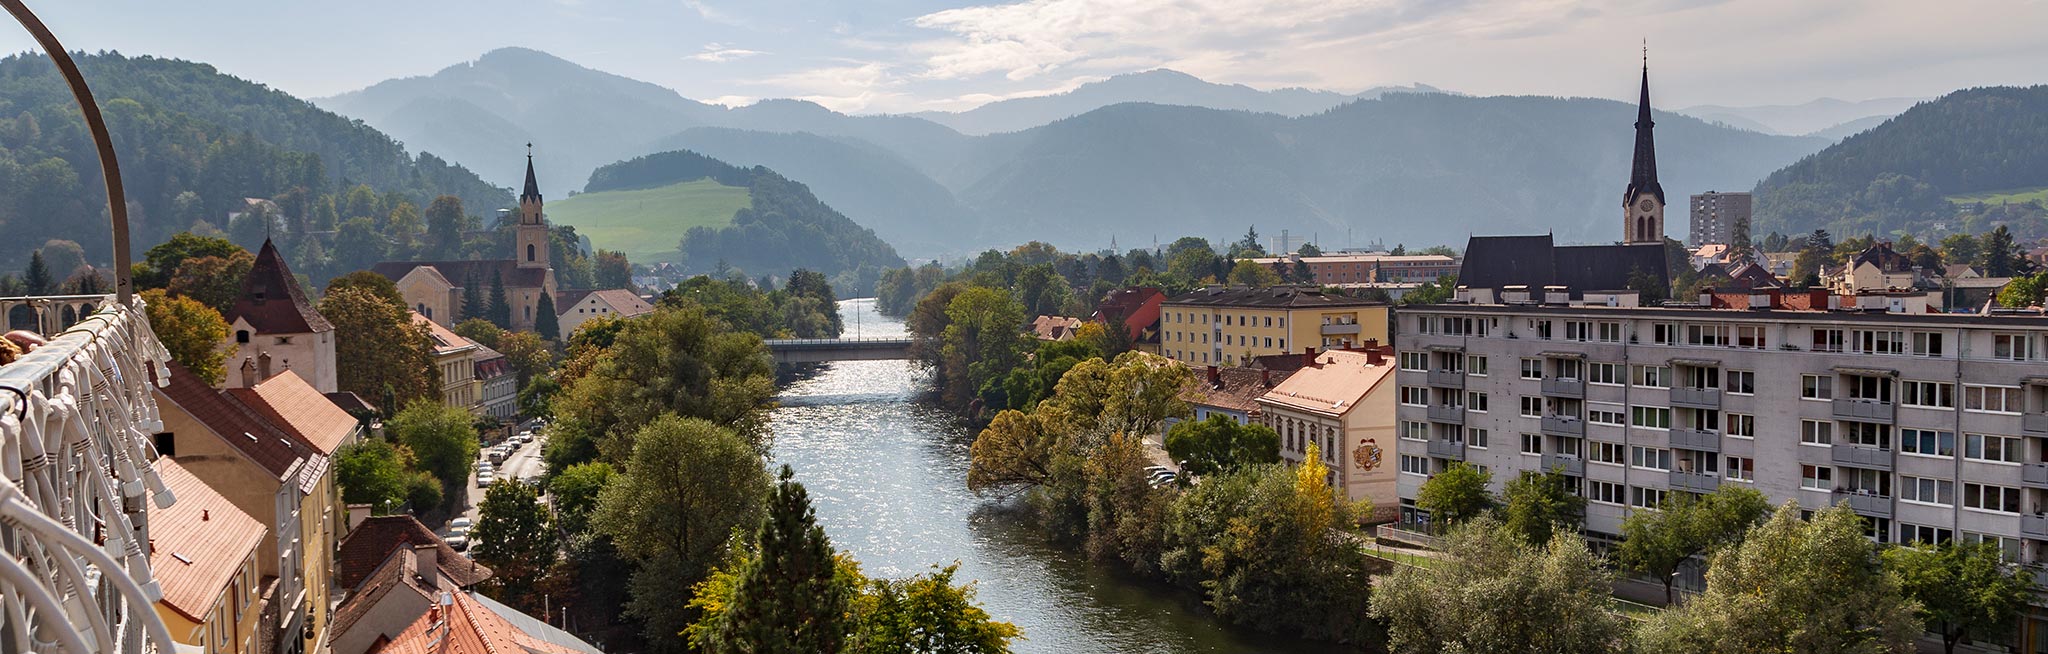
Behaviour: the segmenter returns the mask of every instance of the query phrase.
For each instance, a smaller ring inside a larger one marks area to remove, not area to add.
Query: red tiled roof
[[[408,547],[394,550],[364,581],[350,591],[346,600],[336,609],[328,631],[337,637],[347,633],[360,619],[395,591],[409,591],[418,593],[430,603],[434,600],[436,590],[423,584],[417,572],[416,559]]]
[[[1235,412],[1249,412],[1259,407],[1258,399],[1292,375],[1293,370],[1273,370],[1245,367],[1217,368],[1214,382],[1208,376],[1206,370],[1196,369],[1194,383],[1180,394],[1183,401]]]
[[[1392,378],[1394,366],[1391,358],[1382,356],[1378,365],[1368,365],[1369,354],[1338,350],[1317,354],[1317,365],[1302,368],[1260,398],[1260,403],[1329,415],[1343,415],[1353,408],[1384,380]]]
[[[334,558],[335,582],[345,588],[356,588],[395,550],[415,545],[434,544],[440,547],[437,557],[442,574],[464,588],[490,578],[493,573],[490,569],[474,562],[447,545],[422,523],[408,515],[370,517],[353,528],[342,542]]]
[[[214,432],[234,449],[279,479],[286,478],[300,460],[317,455],[309,445],[274,426],[266,419],[231,396],[207,385],[194,374],[176,362],[170,362],[168,385],[158,389],[158,393]]]
[[[370,650],[370,654],[583,654],[580,650],[547,641],[527,633],[483,604],[463,593],[451,593],[452,604],[430,612],[414,622],[390,641]]]
[[[267,238],[243,284],[242,292],[224,318],[230,325],[239,318],[246,319],[260,334],[331,332],[333,327],[308,301],[286,263],[272,243]]]
[[[481,347],[481,345],[457,334],[441,324],[426,317],[418,312],[409,310],[409,314],[414,322],[428,327],[431,339],[435,346],[435,355],[439,356],[463,350]]]
[[[231,502],[167,456],[154,464],[166,485],[178,500],[169,508],[157,509],[151,502],[150,563],[163,592],[162,602],[176,613],[195,622],[203,623],[207,613],[230,587],[245,562],[253,555],[267,531],[263,524],[235,507]]]
[[[331,455],[346,437],[357,429],[358,421],[290,369],[250,388],[233,388],[226,391],[278,427],[311,445],[322,454]]]

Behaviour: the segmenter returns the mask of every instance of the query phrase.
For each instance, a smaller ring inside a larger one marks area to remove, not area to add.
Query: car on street
[[[494,448],[488,453],[489,461],[494,464],[502,463],[506,457],[505,450]]]
[[[469,545],[469,540],[467,534],[451,534],[443,538],[444,543],[457,551],[466,551]]]
[[[476,487],[483,488],[487,487],[495,481],[495,477],[494,473],[478,473],[476,480]]]
[[[467,533],[473,525],[473,520],[468,517],[464,516],[462,517],[457,517],[450,521],[448,526],[450,533]]]

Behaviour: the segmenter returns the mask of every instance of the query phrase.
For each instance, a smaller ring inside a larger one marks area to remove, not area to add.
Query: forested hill
[[[752,206],[738,210],[730,224],[720,227],[692,226],[680,239],[681,264],[694,272],[711,272],[729,266],[755,275],[784,274],[800,266],[834,276],[834,287],[870,288],[882,270],[905,265],[894,248],[866,229],[818,200],[807,187],[764,167],[739,168],[685,149],[654,154],[599,167],[592,175],[586,193],[652,188],[709,178],[723,185],[748,188]]]
[[[1837,234],[1886,234],[1898,230],[1921,232],[1937,222],[1964,221],[1984,208],[1957,206],[1948,199],[1958,195],[1996,196],[2007,191],[2022,197],[2027,190],[2048,187],[2048,86],[1978,88],[1959,91],[1916,106],[1876,128],[1857,134],[1768,176],[1757,186],[1756,231],[1795,234],[1823,228]],[[2039,233],[2040,225],[2016,226],[2015,232]],[[2032,208],[2030,222],[2039,222],[2038,207]]]
[[[199,223],[227,231],[227,212],[241,208],[244,198],[276,198],[296,211],[287,225],[311,232],[336,229],[335,198],[363,184],[394,204],[401,198],[423,208],[438,194],[455,194],[476,211],[510,205],[510,190],[491,186],[466,169],[426,154],[413,159],[401,144],[361,122],[333,114],[280,91],[221,73],[207,64],[103,53],[79,56],[78,64],[101,104],[121,162],[137,253]],[[92,263],[105,264],[111,248],[96,152],[69,90],[45,56],[17,54],[0,60],[0,222],[8,236],[0,241],[0,269],[20,270],[31,250],[54,238],[79,242]]]

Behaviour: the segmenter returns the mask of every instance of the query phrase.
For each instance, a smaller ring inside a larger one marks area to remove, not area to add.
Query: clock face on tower
[[[1640,210],[1647,212],[1652,210],[1654,205],[1652,200],[1648,198],[1644,198],[1639,203]]]

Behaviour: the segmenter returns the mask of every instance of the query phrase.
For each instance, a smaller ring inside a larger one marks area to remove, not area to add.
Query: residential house
[[[475,385],[474,394],[478,403],[472,408],[478,415],[507,420],[515,417],[518,413],[517,396],[519,389],[518,376],[512,367],[508,357],[488,347],[478,344],[473,363]]]
[[[556,303],[560,333],[565,337],[575,332],[583,323],[595,318],[606,317],[628,318],[652,312],[654,307],[647,301],[631,291],[622,289],[601,290],[566,290],[557,294]]]
[[[178,500],[166,509],[147,502],[150,513],[150,566],[163,593],[155,609],[178,643],[202,654],[253,654],[259,651],[257,640],[262,577],[258,569],[259,551],[268,529],[173,460],[165,456],[153,464],[165,485]]]
[[[1381,302],[1324,293],[1320,288],[1295,286],[1261,288],[1212,286],[1165,300],[1161,306],[1161,354],[1189,366],[1234,366],[1258,356],[1304,352],[1309,348],[1337,348],[1353,346],[1366,340],[1385,341],[1389,307]]]
[[[445,602],[432,608],[387,642],[372,648],[369,654],[503,654],[509,652],[524,654],[602,654],[597,648],[545,623],[521,614],[480,594],[472,593],[447,593]]]
[[[429,319],[417,310],[411,313],[414,322],[427,327],[434,349],[433,356],[435,365],[440,370],[442,402],[449,406],[468,409],[476,406],[479,400],[475,369],[476,359],[475,355],[482,346]]]
[[[1397,391],[1391,347],[1377,346],[1358,351],[1338,350],[1315,354],[1314,363],[1303,367],[1258,398],[1259,412],[1257,420],[1280,434],[1282,460],[1297,465],[1305,462],[1309,445],[1316,445],[1329,472],[1327,480],[1336,492],[1353,501],[1370,501],[1374,508],[1371,521],[1390,521],[1396,517],[1399,500],[1394,463],[1399,451],[1394,417]]]
[[[1099,303],[1089,320],[1107,324],[1114,320],[1123,324],[1135,349],[1158,355],[1160,311],[1165,295],[1160,289],[1148,287],[1128,287],[1109,291]]]
[[[1192,421],[1205,421],[1215,415],[1225,416],[1242,425],[1252,423],[1260,414],[1258,399],[1289,377],[1293,372],[1247,367],[1230,367],[1206,366],[1203,375],[1180,393],[1180,398],[1190,406]]]
[[[457,593],[489,578],[493,571],[470,560],[441,541],[427,527],[408,515],[369,517],[355,525],[337,553],[337,581],[351,590],[335,613],[331,641],[331,654],[362,654],[392,639],[433,608],[441,592]]]
[[[1030,331],[1041,341],[1064,341],[1071,340],[1076,337],[1079,326],[1083,323],[1082,319],[1058,316],[1040,315],[1033,320],[1029,327]]]
[[[281,369],[293,370],[323,393],[337,392],[337,377],[334,328],[307,299],[296,278],[273,243],[266,239],[243,283],[241,294],[223,318],[229,323],[228,355],[225,360],[231,369],[223,383],[237,385],[245,380],[237,379],[236,368],[265,354]]]

